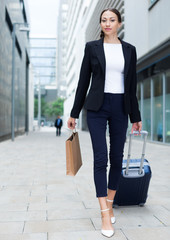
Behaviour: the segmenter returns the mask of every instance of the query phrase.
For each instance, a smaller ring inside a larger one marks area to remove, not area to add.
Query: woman
[[[104,236],[111,237],[114,233],[112,223],[115,223],[115,219],[112,206],[115,194],[118,187],[121,174],[123,154],[125,140],[128,122],[128,114],[132,125],[132,131],[135,130],[141,131],[142,126],[141,119],[136,96],[136,52],[135,47],[128,43],[123,41],[117,36],[117,32],[121,25],[121,16],[118,10],[109,8],[104,10],[101,14],[100,18],[101,34],[101,39],[99,40],[86,43],[85,52],[81,68],[79,80],[77,88],[73,107],[68,122],[68,127],[74,130],[76,123],[75,119],[79,117],[79,113],[84,105],[87,110],[87,122],[92,142],[94,157],[94,179],[96,190],[96,196],[99,201],[102,218],[102,228],[101,232]],[[109,154],[110,166],[108,184],[107,183],[107,165],[108,159],[107,155],[106,134],[106,130],[107,122],[109,126],[110,148]],[[90,82],[91,78],[91,84],[86,101],[85,98]]]

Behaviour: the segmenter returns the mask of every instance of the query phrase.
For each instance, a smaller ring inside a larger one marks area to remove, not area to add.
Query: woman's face
[[[102,31],[103,31],[105,36],[113,35],[117,34],[118,27],[119,29],[121,25],[122,24],[118,22],[118,18],[116,14],[111,11],[107,10],[109,11],[106,11],[102,14],[101,19],[101,23],[100,23]]]

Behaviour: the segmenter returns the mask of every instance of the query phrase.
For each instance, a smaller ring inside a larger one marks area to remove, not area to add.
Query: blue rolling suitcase
[[[144,158],[145,155],[146,141],[148,133],[147,131],[140,131],[143,136],[143,146],[141,159],[130,159],[131,154],[132,136],[138,132],[130,133],[128,152],[128,156],[127,160],[123,160],[121,177],[120,180],[119,187],[116,193],[113,204],[113,207],[119,206],[138,205],[142,206],[145,204],[147,197],[150,179],[152,174],[150,169],[149,162],[145,159]]]

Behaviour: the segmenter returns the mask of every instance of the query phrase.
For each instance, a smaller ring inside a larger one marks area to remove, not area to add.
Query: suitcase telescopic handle
[[[146,143],[148,132],[143,130],[141,132],[140,130],[140,135],[141,133],[144,137],[143,138],[143,145],[141,159],[139,172],[140,176],[142,174],[142,170],[144,162],[144,159],[146,147]],[[128,154],[127,160],[127,164],[125,172],[126,176],[127,175],[129,170],[130,160],[131,153],[132,137],[134,135],[139,134],[139,131],[133,131],[133,133],[130,133],[129,139]]]

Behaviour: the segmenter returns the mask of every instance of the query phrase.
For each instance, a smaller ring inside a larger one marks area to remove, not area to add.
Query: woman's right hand
[[[75,118],[70,117],[67,122],[67,124],[68,128],[73,130],[74,128],[75,130],[76,123]]]

